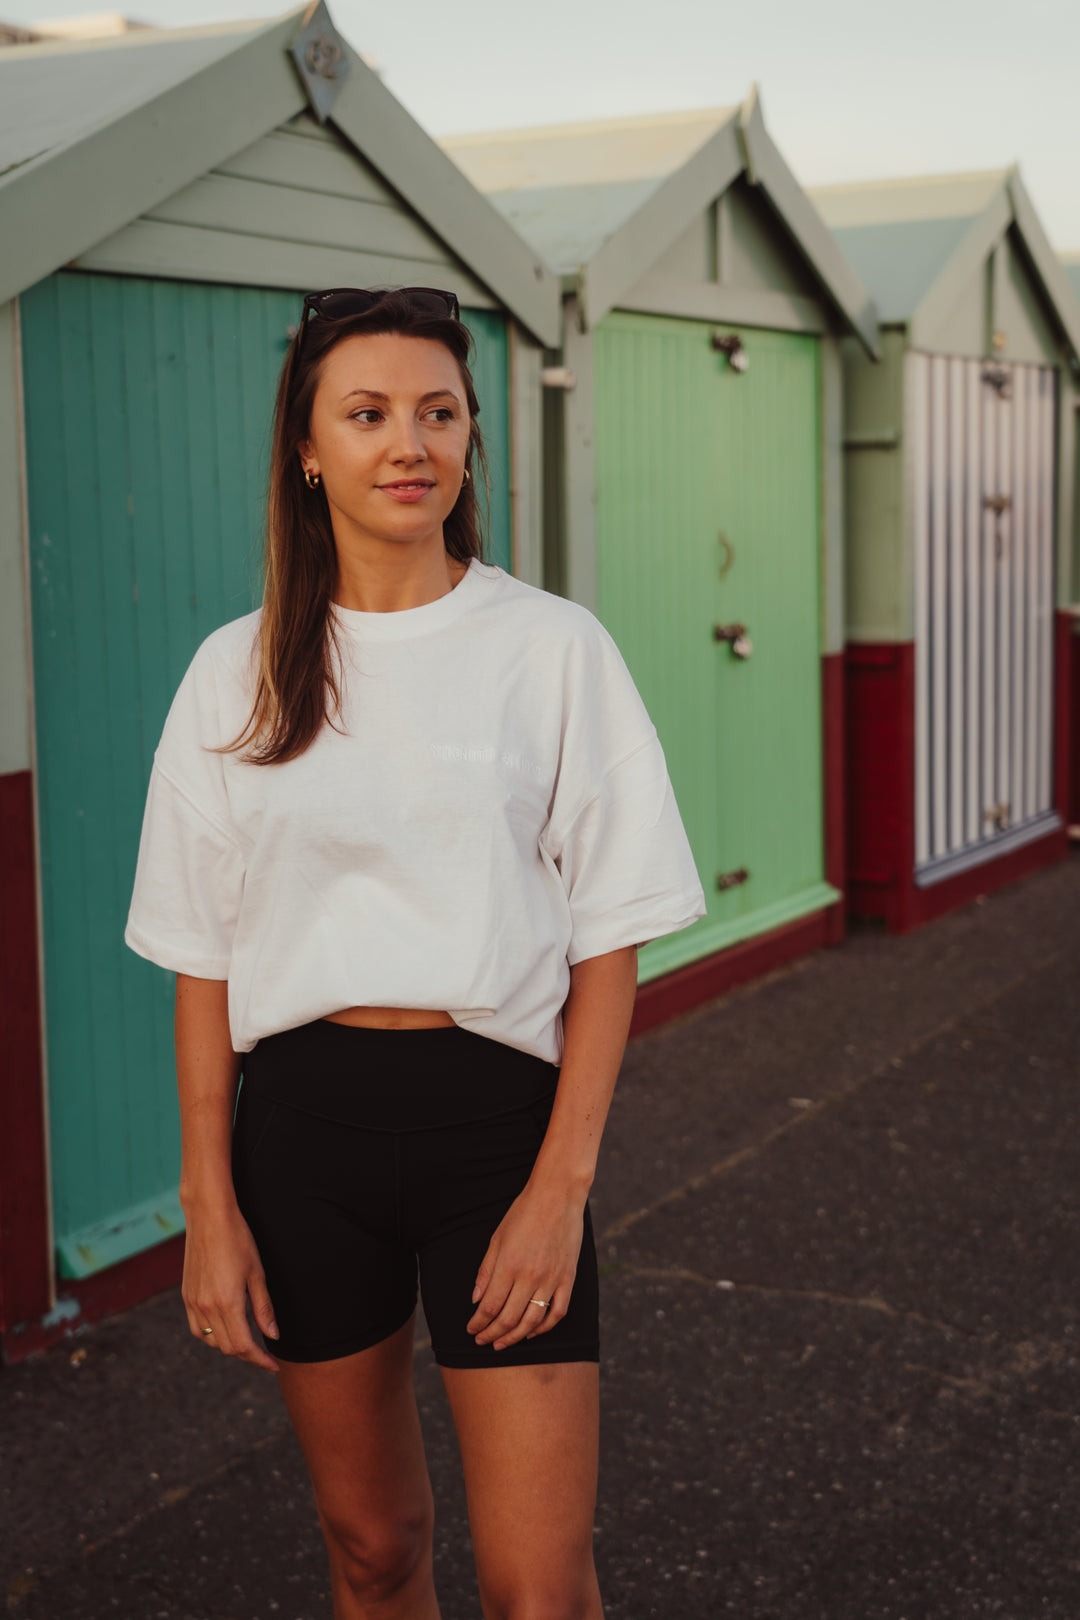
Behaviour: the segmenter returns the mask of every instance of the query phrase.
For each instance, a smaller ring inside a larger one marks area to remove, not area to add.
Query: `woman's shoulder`
[[[579,602],[520,579],[494,565],[485,565],[484,572],[499,586],[498,619],[504,628],[512,628],[514,633],[529,630],[553,646],[603,651],[614,645],[612,637],[596,614]]]
[[[197,646],[190,662],[189,670],[197,676],[213,674],[218,677],[246,680],[250,675],[258,657],[258,635],[262,614],[261,607],[240,617],[226,622],[207,634]]]
[[[219,662],[228,662],[239,655],[248,653],[255,642],[262,617],[262,608],[260,607],[237,618],[227,621],[208,633],[198,645],[196,656],[201,656]]]
[[[259,661],[258,635],[261,613],[259,609],[221,625],[204,636],[191,656],[175,693],[166,726],[166,735],[184,734],[215,735],[220,728],[236,728],[250,707],[257,680]]]

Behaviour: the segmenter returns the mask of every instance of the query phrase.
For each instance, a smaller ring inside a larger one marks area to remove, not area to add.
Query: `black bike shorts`
[[[435,1359],[453,1368],[598,1360],[598,1280],[590,1211],[585,1207],[583,1240],[568,1312],[550,1331],[498,1351],[467,1334],[476,1276],[494,1230],[528,1179],[546,1129],[560,1070],[542,1059],[455,1025],[400,1031],[357,1027],[320,1020],[261,1039],[245,1059],[232,1136],[232,1173],[240,1210],[251,1229],[261,1258],[280,1336],[261,1341],[281,1361],[314,1362],[346,1356],[381,1342],[406,1324],[416,1307],[418,1279]]]

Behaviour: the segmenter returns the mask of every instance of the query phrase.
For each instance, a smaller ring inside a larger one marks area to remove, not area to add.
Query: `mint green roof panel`
[[[1007,182],[1009,171],[1004,170],[807,188],[808,194],[874,300],[881,322],[907,322],[915,313],[971,227]]]
[[[666,178],[688,161],[721,126],[737,117],[736,109],[719,108],[629,119],[613,119],[440,138],[438,143],[529,243],[555,270],[568,274],[591,260],[603,244],[654,194]]]
[[[489,193],[489,200],[553,269],[561,273],[572,273],[595,253],[655,190],[654,182],[628,181],[602,184]]]
[[[970,227],[971,217],[933,219],[832,229],[836,241],[873,297],[882,323],[906,321],[929,292],[941,270]]]

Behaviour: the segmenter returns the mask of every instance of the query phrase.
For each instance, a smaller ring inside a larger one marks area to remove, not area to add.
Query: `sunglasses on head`
[[[297,348],[299,354],[309,316],[335,321],[366,313],[377,306],[390,292],[407,297],[412,308],[419,314],[460,320],[460,307],[457,295],[451,291],[424,287],[410,287],[397,289],[370,290],[351,288],[330,289],[306,295],[303,304]]]

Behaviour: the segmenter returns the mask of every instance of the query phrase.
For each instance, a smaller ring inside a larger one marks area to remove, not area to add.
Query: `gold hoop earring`
[[[318,487],[321,481],[321,475],[317,473],[312,474],[309,470],[305,470],[304,476],[309,488],[314,489]]]
[[[467,466],[464,470],[464,474],[462,484],[462,488],[471,481],[471,473]]]

